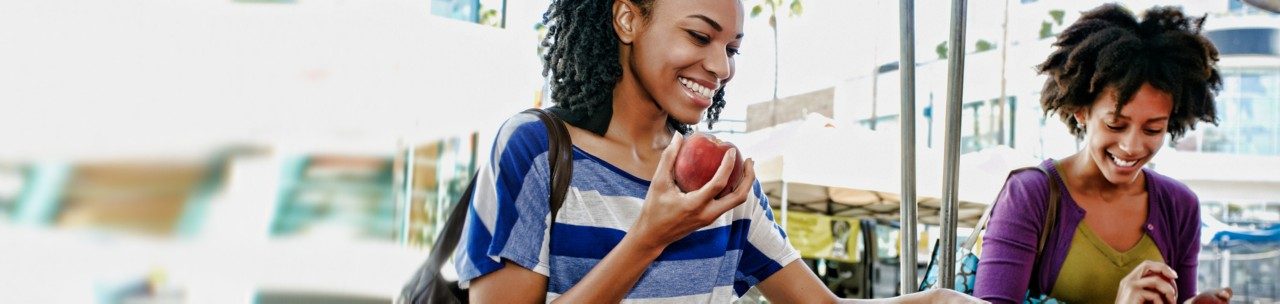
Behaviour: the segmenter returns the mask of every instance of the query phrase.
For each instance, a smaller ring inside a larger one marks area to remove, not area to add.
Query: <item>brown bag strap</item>
[[[1055,227],[1059,202],[1061,197],[1058,183],[1054,175],[1044,168],[1040,166],[1030,166],[1013,170],[1009,173],[1009,177],[1026,170],[1036,170],[1041,172],[1047,177],[1049,193],[1046,217],[1042,224],[1042,228],[1039,233],[1037,247],[1037,257],[1042,253],[1050,231]],[[985,230],[990,219],[991,214],[996,207],[994,201],[984,212],[971,235],[961,247],[971,251],[981,231]]]
[[[571,181],[573,164],[572,163],[572,141],[567,129],[564,125],[563,121],[550,112],[539,108],[532,108],[523,112],[535,115],[543,122],[547,129],[549,145],[548,158],[551,174],[551,191],[549,200],[551,221],[553,225],[557,213],[562,205]]]
[[[1037,248],[1037,258],[1044,252],[1044,247],[1047,241],[1048,236],[1052,230],[1056,227],[1057,213],[1061,196],[1061,191],[1059,188],[1059,183],[1056,175],[1051,173],[1043,167],[1037,165],[1033,167],[1047,176],[1049,193],[1046,217],[1042,224],[1042,228],[1039,237]]]
[[[431,249],[426,261],[419,269],[417,273],[403,289],[396,303],[421,303],[441,301],[447,296],[433,293],[446,292],[442,290],[430,290],[443,279],[440,274],[441,269],[457,247],[475,188],[476,177],[474,173],[468,186],[450,212],[440,235]],[[549,112],[538,108],[533,108],[523,112],[537,116],[547,128],[549,146],[548,157],[551,173],[551,195],[549,199],[551,223],[554,223],[556,215],[562,204],[572,176],[572,144],[569,133],[561,120]],[[458,299],[451,299],[444,302],[458,302]]]

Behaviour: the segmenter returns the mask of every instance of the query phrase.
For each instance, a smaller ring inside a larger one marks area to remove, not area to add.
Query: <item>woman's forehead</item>
[[[655,2],[654,12],[662,18],[668,18],[672,20],[681,20],[695,16],[704,16],[720,26],[726,31],[732,30],[736,32],[741,32],[745,12],[741,2],[737,0],[667,0]]]

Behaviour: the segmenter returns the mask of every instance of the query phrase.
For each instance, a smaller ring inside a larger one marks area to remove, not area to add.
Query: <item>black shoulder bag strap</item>
[[[459,288],[456,281],[446,281],[441,275],[440,270],[456,248],[463,228],[475,188],[476,176],[473,175],[465,191],[453,208],[440,235],[433,246],[427,259],[401,291],[401,295],[397,298],[396,303],[467,303],[467,292]],[[551,177],[550,185],[551,189],[549,200],[551,220],[550,224],[554,224],[556,215],[562,204],[568,189],[572,175],[572,143],[567,129],[561,120],[549,112],[538,108],[531,108],[522,113],[536,115],[546,127],[549,141],[548,161],[550,165]]]

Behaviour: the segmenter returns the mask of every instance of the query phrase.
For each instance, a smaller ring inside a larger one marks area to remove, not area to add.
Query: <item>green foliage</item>
[[[975,48],[975,52],[982,52],[994,49],[997,47],[994,43],[984,40],[980,39],[980,40],[976,42]]]
[[[783,7],[785,0],[761,0],[759,4],[754,5],[751,9],[749,16],[753,18],[760,16],[767,8],[770,16],[774,21],[776,18],[778,8]],[[801,0],[793,0],[785,7],[788,11],[787,15],[790,17],[795,17],[803,14],[804,8]]]
[[[1040,39],[1044,39],[1049,38],[1053,36],[1052,28],[1052,24],[1047,21],[1045,21],[1041,23],[1041,27],[1039,33],[1039,37]]]
[[[1064,19],[1064,14],[1065,14],[1063,10],[1052,10],[1048,13],[1057,25],[1063,25]]]
[[[947,42],[943,41],[936,46],[935,51],[937,54],[939,59],[947,59],[947,55],[948,51]]]
[[[495,9],[482,9],[478,23],[484,25],[494,27],[501,27],[501,18],[499,12]]]

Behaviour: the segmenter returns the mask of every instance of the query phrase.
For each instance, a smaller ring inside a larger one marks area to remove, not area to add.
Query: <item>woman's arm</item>
[[[1172,250],[1182,250],[1181,259],[1177,261],[1171,261],[1170,265],[1180,275],[1176,281],[1179,303],[1195,296],[1198,290],[1197,284],[1198,260],[1200,251],[1201,221],[1198,197],[1187,188],[1184,194],[1186,198],[1184,202],[1186,213],[1180,222],[1179,228],[1178,240],[1171,240],[1183,246]]]
[[[635,234],[628,234],[618,245],[577,284],[556,300],[557,302],[576,303],[619,302],[632,288],[647,268],[662,251],[663,247],[646,246],[636,241]],[[502,269],[480,277],[471,282],[469,295],[471,303],[544,303],[546,294],[547,277],[507,261]]]
[[[736,149],[726,153],[716,174],[703,188],[687,193],[681,192],[672,179],[673,160],[683,141],[683,136],[675,136],[663,152],[639,217],[618,245],[580,281],[553,301],[565,303],[619,303],[631,290],[651,264],[667,246],[694,231],[710,224],[724,213],[746,201],[755,179],[752,159],[744,162],[744,177],[734,192],[719,198],[714,198],[726,186],[736,158]],[[477,303],[504,302],[537,302],[545,297],[547,283],[545,276],[535,280],[528,275],[533,271],[508,263],[502,269],[511,271],[496,271],[473,280],[470,292],[471,300]],[[509,293],[514,290],[522,290],[518,296]]]
[[[996,303],[1021,303],[1026,295],[1035,261],[1039,232],[1046,213],[1047,190],[1046,177],[1038,171],[1031,170],[1010,176],[997,199],[984,236],[982,255],[979,263],[975,287],[974,296]]]
[[[943,289],[937,289],[884,299],[838,299],[801,261],[797,260],[787,265],[757,285],[760,290],[771,302],[778,303],[863,303],[867,304],[878,303],[985,303],[980,300],[951,290]]]

